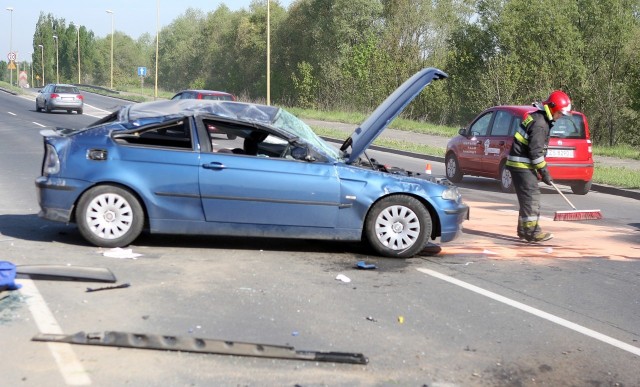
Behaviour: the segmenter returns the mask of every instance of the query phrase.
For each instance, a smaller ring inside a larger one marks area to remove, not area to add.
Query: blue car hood
[[[401,85],[388,97],[375,110],[354,132],[343,144],[340,150],[344,152],[351,145],[351,152],[346,159],[347,163],[352,163],[356,161],[396,116],[400,114],[404,109],[427,85],[433,81],[448,78],[447,74],[440,70],[435,68],[425,68],[415,74]]]

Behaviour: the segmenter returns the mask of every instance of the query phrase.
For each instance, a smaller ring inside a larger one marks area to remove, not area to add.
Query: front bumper
[[[444,210],[444,216],[441,220],[441,237],[440,235],[441,242],[447,242],[452,241],[460,235],[462,229],[461,225],[465,220],[469,220],[470,216],[470,209],[465,203],[460,203],[457,208]]]

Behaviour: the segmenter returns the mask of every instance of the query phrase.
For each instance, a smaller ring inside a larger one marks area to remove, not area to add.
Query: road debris
[[[132,249],[124,249],[117,247],[119,248],[114,248],[107,251],[103,252],[103,256],[108,257],[122,259],[136,259],[141,256],[143,255],[138,253],[133,253]]]
[[[374,264],[368,264],[364,261],[358,261],[355,268],[363,270],[368,270],[377,269],[377,266]]]
[[[105,290],[118,289],[126,288],[130,287],[130,284],[129,283],[125,283],[119,285],[111,286],[96,288],[88,288],[87,287],[86,292],[93,292]]]
[[[343,274],[338,274],[335,279],[341,281],[345,283],[350,283],[351,281],[351,279],[345,275]]]
[[[112,331],[91,333],[80,332],[70,335],[40,333],[33,337],[31,341],[52,342],[87,345],[106,346],[128,348],[204,353],[267,358],[357,364],[367,364],[369,359],[360,353],[328,352],[297,350],[293,347],[287,346],[230,341],[179,336],[142,334]]]

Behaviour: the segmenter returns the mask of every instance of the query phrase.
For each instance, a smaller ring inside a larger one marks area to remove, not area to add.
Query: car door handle
[[[219,170],[225,169],[226,167],[225,165],[219,162],[211,162],[213,163],[203,164],[203,167],[204,169]]]
[[[500,141],[499,144],[500,146],[504,146],[505,145],[505,141]]]

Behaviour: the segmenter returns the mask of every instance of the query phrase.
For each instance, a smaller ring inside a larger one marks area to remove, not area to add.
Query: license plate
[[[570,149],[548,149],[547,153],[547,157],[566,158],[574,158],[574,150]]]

